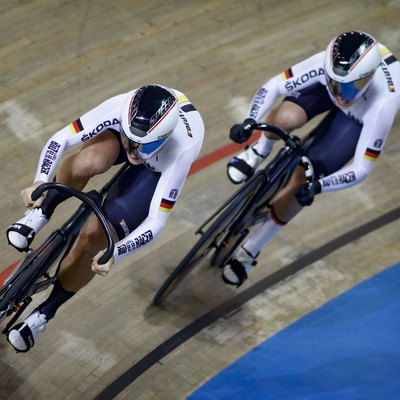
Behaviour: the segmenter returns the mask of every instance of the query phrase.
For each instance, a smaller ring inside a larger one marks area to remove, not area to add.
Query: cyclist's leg
[[[306,140],[310,143],[306,152],[308,157],[312,160],[315,176],[319,178],[325,176],[327,176],[343,167],[354,155],[356,147],[362,127],[362,125],[348,117],[338,109],[333,109],[310,134]],[[293,218],[302,208],[296,200],[295,193],[301,184],[305,183],[304,169],[298,165],[287,186],[280,191],[273,202],[274,209],[278,218],[287,222]],[[335,149],[335,151],[327,151],[327,149]]]
[[[76,293],[88,283],[95,275],[91,268],[92,259],[98,252],[107,247],[107,237],[101,225],[96,216],[91,215],[82,228],[75,246],[63,261],[60,268],[58,279],[59,283],[64,290],[71,293]],[[59,306],[55,300],[56,308],[48,306],[49,310],[51,307],[51,316],[48,312],[45,316],[52,318],[56,310]],[[117,236],[112,228],[116,240]],[[42,311],[42,305],[38,307]]]
[[[298,96],[286,96],[280,105],[269,112],[266,119],[267,122],[280,128],[289,133],[301,127],[314,117],[334,107],[325,88],[322,84],[318,84],[300,91]],[[272,146],[279,137],[270,132],[264,132],[260,131],[260,137],[261,143],[254,147],[264,154],[263,146]],[[272,140],[272,144],[269,140],[268,139]]]

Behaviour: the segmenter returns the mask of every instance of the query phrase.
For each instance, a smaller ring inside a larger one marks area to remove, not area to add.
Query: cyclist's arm
[[[382,150],[384,143],[393,123],[394,117],[400,105],[398,99],[394,99],[397,101],[387,101],[380,104],[379,109],[370,110],[364,119],[364,122],[353,160],[349,165],[326,177],[319,180],[322,186],[322,192],[341,190],[355,185],[363,181],[370,173],[378,157]]]
[[[116,243],[114,254],[115,263],[124,257],[137,251],[150,243],[160,234],[177,199],[183,187],[185,181],[190,169],[191,164],[194,160],[193,155],[188,151],[187,153],[175,158],[174,162],[167,170],[162,172],[151,203],[149,213],[145,220],[133,231],[127,237]]]
[[[53,173],[65,150],[70,147],[84,142],[96,136],[107,129],[112,128],[119,130],[119,111],[122,107],[122,103],[126,97],[126,94],[114,97],[104,102],[75,121],[54,134],[46,143],[41,153],[34,182],[42,181],[43,182],[48,182]]]
[[[246,118],[252,118],[258,122],[263,118],[273,105],[276,99],[281,96],[293,94],[300,90],[310,86],[319,82],[325,84],[325,79],[323,65],[323,60],[324,52],[321,52],[295,65],[278,75],[274,77],[264,84],[257,92],[252,100],[250,108]]]

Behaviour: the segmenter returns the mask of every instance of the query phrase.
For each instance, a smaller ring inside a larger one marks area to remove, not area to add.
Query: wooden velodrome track
[[[349,190],[320,196],[311,208],[306,209],[273,240],[260,256],[259,265],[240,291],[226,287],[219,278],[219,271],[204,266],[193,272],[159,309],[151,305],[152,297],[163,281],[194,243],[196,227],[235,189],[225,176],[227,156],[189,177],[182,194],[160,238],[149,247],[116,265],[107,278],[98,277],[61,309],[30,353],[17,355],[2,336],[0,340],[0,399],[79,399],[108,398],[181,400],[185,398],[223,368],[284,327],[348,289],[400,260],[400,225],[397,212],[382,220],[383,215],[399,208],[400,125],[397,117],[382,154],[367,181]],[[400,0],[309,0],[301,1],[249,0],[91,1],[3,0],[0,5],[0,81],[1,230],[20,218],[24,210],[19,199],[19,191],[31,183],[42,146],[51,134],[107,98],[147,83],[161,83],[184,91],[202,115],[207,127],[201,157],[230,144],[228,132],[231,125],[243,119],[253,94],[270,77],[325,47],[333,36],[345,30],[357,29],[369,32],[396,54],[400,56]],[[61,206],[38,240],[64,220],[75,206],[72,201]],[[20,256],[7,243],[2,235],[0,273]],[[298,272],[271,286],[268,276],[293,263]],[[92,185],[98,187],[103,178],[95,178]],[[231,299],[238,299],[236,304],[221,305]]]

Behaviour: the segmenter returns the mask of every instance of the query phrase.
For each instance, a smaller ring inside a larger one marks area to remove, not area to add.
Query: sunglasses
[[[143,144],[138,143],[133,141],[128,138],[121,128],[121,136],[120,134],[122,144],[126,152],[132,155],[137,158],[146,159],[150,158],[153,154],[155,152],[164,144],[166,139],[159,140],[154,142]]]
[[[327,80],[327,84],[329,89],[333,96],[338,97],[340,96],[343,100],[353,100],[361,90],[365,87],[372,77],[372,74],[368,76],[352,82],[346,83],[341,83],[336,81],[332,79],[328,76],[326,76]]]

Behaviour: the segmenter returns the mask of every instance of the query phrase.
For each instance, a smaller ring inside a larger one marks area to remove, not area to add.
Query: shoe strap
[[[6,232],[8,241],[8,243],[20,251],[27,251],[34,238],[35,234],[35,230],[30,227],[24,224],[16,223],[14,223],[8,228]],[[14,232],[18,233],[27,239],[27,245],[24,249],[16,247],[10,242],[8,233],[10,232]]]
[[[243,265],[238,261],[234,258],[233,258],[230,263],[230,266],[232,270],[238,278],[239,282],[237,285],[237,287],[238,287],[243,284],[246,279],[247,281],[248,276],[246,271]]]
[[[20,350],[14,347],[14,346],[10,341],[8,337],[7,338],[10,343],[14,348],[17,352],[26,352],[30,350],[34,345],[34,338],[32,332],[27,323],[20,323],[13,328],[13,330],[17,330],[21,336],[26,346],[26,350]]]
[[[233,157],[230,161],[228,165],[228,167],[232,167],[237,169],[248,177],[251,176],[254,170],[251,166],[250,166],[243,160],[236,157]]]

